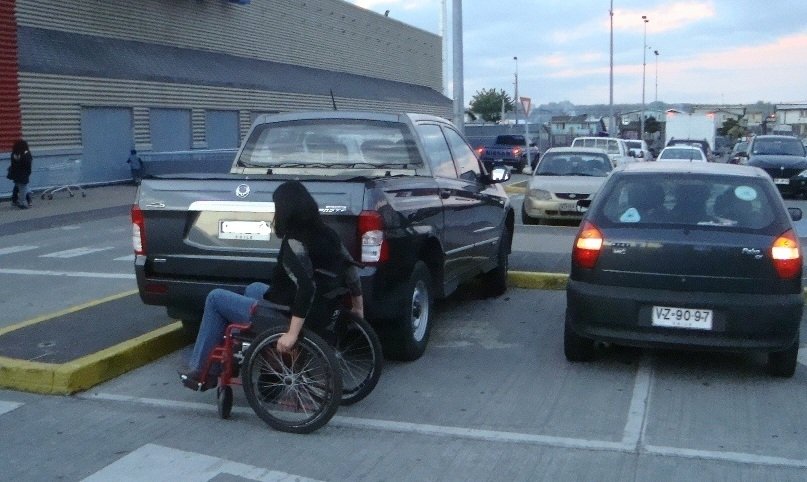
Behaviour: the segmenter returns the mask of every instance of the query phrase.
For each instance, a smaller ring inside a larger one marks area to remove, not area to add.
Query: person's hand
[[[297,341],[297,335],[292,334],[287,332],[280,336],[277,342],[277,350],[281,353],[287,353],[291,351]]]

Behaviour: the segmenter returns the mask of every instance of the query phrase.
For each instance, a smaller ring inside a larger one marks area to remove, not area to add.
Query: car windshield
[[[752,154],[761,155],[780,155],[801,156],[805,155],[804,147],[798,139],[792,138],[786,138],[782,139],[758,139],[753,142],[752,147]]]
[[[698,174],[687,172],[679,174],[664,173],[632,174],[622,176],[601,194],[606,201],[599,206],[605,221],[613,225],[675,224],[710,229],[738,228],[756,230],[769,226],[775,220],[774,201],[760,179],[747,177]]]
[[[703,156],[700,150],[692,148],[665,148],[661,153],[658,160],[703,160]]]
[[[240,166],[276,168],[289,167],[379,168],[410,167],[421,164],[420,156],[408,128],[400,123],[346,119],[313,119],[287,122],[268,123],[256,126],[246,143],[238,161]]]
[[[733,152],[734,154],[745,151],[747,148],[748,143],[746,142],[738,142],[734,147]]]
[[[536,169],[535,175],[558,176],[586,176],[605,177],[611,170],[611,164],[609,159],[606,155],[593,153],[578,152],[558,153],[548,152],[541,160]]]

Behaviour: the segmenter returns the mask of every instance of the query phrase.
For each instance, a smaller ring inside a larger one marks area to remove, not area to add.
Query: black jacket
[[[32,156],[29,151],[26,151],[20,155],[12,154],[11,159],[11,163],[9,168],[7,177],[15,183],[24,184],[29,184],[32,167]]]

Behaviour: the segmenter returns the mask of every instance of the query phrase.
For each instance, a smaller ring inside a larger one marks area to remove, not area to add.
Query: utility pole
[[[639,139],[642,140],[644,139],[645,118],[645,81],[646,59],[646,55],[647,47],[646,40],[647,24],[649,21],[647,16],[643,15],[642,17],[644,24],[643,60],[642,88],[642,104],[640,122],[640,128]]]
[[[515,77],[514,86],[515,90],[513,102],[514,106],[515,125],[517,126],[519,117],[518,112],[519,99],[518,88],[518,57],[514,56],[513,58],[515,62],[515,68],[514,79]]]
[[[659,52],[658,50],[654,50],[655,58],[656,62],[655,69],[655,94],[654,101],[658,103],[658,60]]]
[[[610,11],[609,9],[610,21],[610,74],[609,91],[609,123],[608,128],[609,136],[615,137],[615,124],[613,100],[613,52],[614,48],[613,45],[613,0],[611,0]]]
[[[453,51],[453,82],[454,104],[454,123],[461,133],[465,134],[464,115],[463,65],[462,20],[462,0],[453,0],[452,7]]]

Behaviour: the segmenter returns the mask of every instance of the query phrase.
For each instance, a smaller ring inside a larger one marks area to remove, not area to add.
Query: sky
[[[608,104],[610,95],[610,7],[613,2],[613,103],[641,103],[643,83],[646,104],[656,100],[671,104],[748,104],[760,101],[775,103],[807,102],[807,0],[577,0],[464,0],[462,4],[464,88],[465,105],[481,89],[502,89],[513,98],[517,70],[519,96],[531,97],[533,105],[565,101],[577,104]],[[349,0],[356,5],[381,14],[389,10],[389,17],[436,34],[440,32],[442,0]],[[453,97],[449,64],[447,97]],[[446,0],[450,30],[452,0]],[[452,49],[449,30],[449,56]]]

